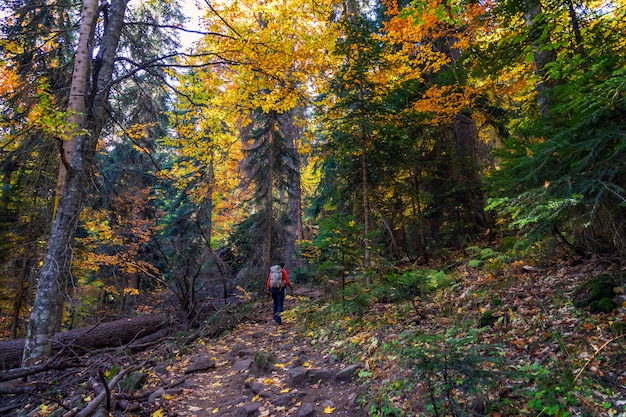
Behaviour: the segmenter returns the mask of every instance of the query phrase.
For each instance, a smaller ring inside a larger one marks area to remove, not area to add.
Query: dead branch
[[[88,417],[92,415],[96,410],[102,401],[108,396],[111,391],[124,377],[127,373],[133,370],[138,369],[138,367],[133,367],[129,368],[123,369],[107,384],[107,389],[101,391],[86,407],[79,411],[76,408],[63,415],[63,417]]]
[[[0,382],[8,381],[27,377],[51,370],[65,370],[69,368],[82,367],[80,363],[73,361],[63,361],[57,362],[56,359],[58,355],[44,363],[40,365],[30,367],[16,368],[0,372]]]

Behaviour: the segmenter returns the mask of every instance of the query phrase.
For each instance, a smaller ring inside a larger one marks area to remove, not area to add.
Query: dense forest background
[[[372,288],[383,285],[404,289],[404,298],[417,295],[416,282],[424,277],[410,270],[449,264],[459,254],[506,264],[556,253],[573,260],[599,256],[622,272],[626,249],[626,2],[616,1],[393,1],[197,1],[198,28],[185,26],[181,5],[173,1],[68,1],[5,0],[0,8],[0,332],[2,339],[26,339],[24,366],[48,356],[54,333],[161,308],[155,298],[174,305],[184,326],[193,327],[241,293],[262,294],[269,266],[283,259],[295,285],[314,285],[353,301],[372,296]],[[180,43],[191,33],[195,43]]]

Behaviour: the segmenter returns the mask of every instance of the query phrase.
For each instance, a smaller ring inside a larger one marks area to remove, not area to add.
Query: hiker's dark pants
[[[281,319],[280,315],[283,311],[283,307],[284,303],[285,293],[284,289],[276,288],[272,288],[271,293],[273,301],[273,318],[276,323],[281,324]]]

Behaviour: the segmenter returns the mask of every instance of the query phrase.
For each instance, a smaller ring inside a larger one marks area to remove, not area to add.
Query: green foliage
[[[614,289],[617,285],[616,280],[611,276],[607,274],[601,274],[584,282],[574,291],[573,298],[573,305],[579,308],[589,307],[590,312],[595,313],[601,312],[608,313],[617,308],[617,304],[613,299],[615,295]]]
[[[548,188],[542,186],[513,197],[490,198],[485,210],[496,210],[503,218],[507,220],[508,228],[512,230],[520,230],[526,233],[531,241],[537,241],[553,230],[555,226],[562,224],[569,219],[572,209],[581,203],[582,195],[579,194],[558,198],[548,192]]]
[[[372,292],[368,289],[357,283],[352,283],[345,287],[344,294],[343,305],[347,314],[356,314],[359,319],[368,311],[375,299]]]
[[[399,275],[395,275],[387,278],[386,282],[378,286],[375,290],[379,296],[384,295],[389,295],[392,300],[403,302],[408,301],[412,304],[416,314],[420,317],[419,303],[422,299],[430,295],[439,289],[449,285],[453,281],[453,277],[451,277],[444,272],[439,270],[419,269],[407,271]]]
[[[504,253],[490,247],[483,248],[476,246],[471,246],[465,249],[470,258],[466,264],[470,267],[481,269],[495,274],[501,272],[510,265],[510,263],[518,257],[516,249],[507,250]]]
[[[626,147],[623,139],[626,132],[621,121],[626,103],[626,71],[621,63],[616,71],[596,56],[599,60],[589,72],[588,63],[579,63],[578,71],[588,71],[570,83],[565,83],[557,89],[558,104],[554,106],[551,124],[543,133],[545,140],[510,141],[508,152],[502,153],[503,169],[492,174],[492,184],[498,187],[500,196],[494,195],[487,208],[497,210],[512,229],[522,231],[533,240],[537,240],[556,230],[567,232],[565,236],[576,249],[594,251],[610,249],[626,250],[624,243],[626,208],[626,169],[623,162],[626,158]]]
[[[345,286],[346,275],[356,272],[357,267],[361,264],[363,256],[363,227],[355,221],[353,216],[343,213],[334,213],[323,219],[320,224],[319,231],[313,243],[314,251],[317,255],[310,260],[314,261],[309,266],[311,275],[326,285],[331,285],[336,280],[340,280],[342,290]]]
[[[428,415],[471,415],[475,412],[469,404],[462,404],[457,401],[458,392],[479,396],[495,387],[502,375],[506,373],[506,364],[497,345],[484,344],[480,343],[480,335],[479,331],[454,328],[450,328],[446,333],[437,335],[415,334],[402,343],[393,342],[385,345],[384,349],[391,354],[398,355],[406,366],[413,369],[416,384],[431,402],[424,405]],[[487,397],[482,400],[488,401]]]
[[[521,368],[520,370],[525,376],[526,382],[533,385],[533,388],[528,390],[524,393],[528,400],[527,404],[529,409],[539,412],[539,415],[560,416],[568,416],[571,414],[568,410],[569,406],[576,404],[575,393],[571,386],[571,374],[566,378],[555,378],[554,372],[538,364],[532,364]]]

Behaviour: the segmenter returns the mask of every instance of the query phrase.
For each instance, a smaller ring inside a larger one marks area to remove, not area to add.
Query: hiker
[[[282,323],[280,315],[283,311],[283,307],[286,287],[289,287],[293,292],[293,287],[289,281],[287,272],[284,268],[284,262],[280,261],[278,264],[271,267],[267,282],[267,293],[272,295],[273,303],[273,319],[278,324]]]

